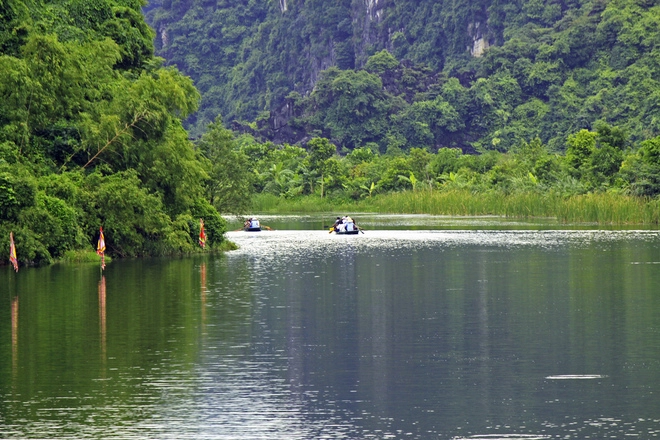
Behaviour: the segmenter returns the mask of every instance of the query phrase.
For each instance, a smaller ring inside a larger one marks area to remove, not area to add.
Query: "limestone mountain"
[[[510,149],[521,141],[537,137],[554,149],[563,151],[568,134],[603,123],[623,128],[634,142],[660,134],[659,92],[660,62],[658,55],[660,6],[653,0],[478,0],[462,3],[446,0],[206,0],[153,0],[145,9],[147,20],[156,31],[156,53],[191,77],[202,95],[201,109],[187,122],[193,137],[203,133],[207,125],[220,114],[226,123],[277,142],[297,143],[319,134],[348,149],[366,145],[383,150],[389,147],[459,147],[465,150]]]

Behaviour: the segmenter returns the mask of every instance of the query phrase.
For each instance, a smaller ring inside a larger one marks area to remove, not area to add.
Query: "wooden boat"
[[[244,231],[247,232],[254,232],[261,231],[262,227],[258,219],[254,218],[249,218],[244,224]]]
[[[334,232],[338,235],[355,235],[359,234],[360,230],[358,226],[352,221],[345,224],[341,224],[338,226],[334,225],[331,228],[330,233]]]

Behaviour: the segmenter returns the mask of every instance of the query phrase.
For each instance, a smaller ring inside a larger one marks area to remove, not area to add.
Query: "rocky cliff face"
[[[385,0],[363,0],[355,3],[352,20],[356,28],[356,33],[359,37],[357,40],[356,55],[360,65],[364,63],[367,56],[367,52],[368,48],[379,43],[387,45],[389,41],[382,41],[375,26],[381,23],[385,12]]]
[[[306,96],[314,89],[322,71],[334,66],[344,69],[360,69],[371,55],[385,48],[401,60],[409,59],[441,71],[447,57],[469,55],[479,58],[494,40],[489,35],[487,9],[479,0],[468,5],[456,5],[446,0],[334,0],[330,2],[311,0],[273,0],[256,2],[249,0],[199,2],[192,0],[152,0],[147,8],[147,20],[156,31],[156,47],[159,55],[193,78],[202,95],[201,108],[191,123],[203,127],[219,113],[226,119],[254,120],[259,112],[266,110],[273,114],[271,129],[280,131],[292,113],[286,97],[292,90]]]
[[[350,20],[352,35],[345,36],[340,33],[334,35],[325,42],[324,50],[315,50],[314,46],[308,47],[307,57],[309,61],[309,76],[303,88],[298,88],[295,90],[304,95],[308,93],[313,89],[319,78],[320,72],[334,66],[342,68],[361,68],[364,64],[374,47],[388,47],[388,39],[384,38],[377,26],[381,23],[385,13],[385,0],[354,0],[350,8],[345,11],[349,15],[334,26],[339,26]],[[351,53],[353,59],[348,63],[342,58],[341,51],[347,51]],[[281,11],[287,11],[286,0],[280,0]]]
[[[469,49],[472,56],[477,57],[481,57],[486,49],[489,47],[489,42],[483,30],[486,26],[478,21],[474,23],[469,23],[468,26],[467,32],[472,39],[472,45]]]

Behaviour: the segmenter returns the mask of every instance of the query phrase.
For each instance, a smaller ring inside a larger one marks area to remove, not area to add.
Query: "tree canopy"
[[[341,148],[354,149],[376,142],[383,153],[389,147],[460,148],[464,151],[505,151],[537,137],[555,151],[564,151],[568,137],[584,129],[595,131],[601,122],[623,129],[635,143],[660,135],[658,51],[660,7],[654,3],[625,0],[558,2],[551,0],[519,2],[478,1],[459,4],[448,1],[353,2],[346,0],[331,2],[303,1],[273,2],[235,1],[237,2],[152,1],[146,17],[156,30],[156,52],[193,78],[201,94],[201,109],[185,123],[196,137],[220,114],[228,125],[235,120],[257,123],[261,140],[294,144],[322,134]]]
[[[205,217],[210,244],[221,244],[226,224],[208,198],[206,185],[211,168],[189,140],[181,121],[198,109],[200,96],[190,79],[172,67],[163,67],[162,59],[154,57],[153,32],[143,19],[140,0],[65,0],[54,2],[9,0],[0,3],[0,213],[0,235],[7,236],[14,231],[20,262],[47,262],[61,257],[68,251],[93,250],[101,225],[105,231],[108,253],[118,256],[155,255],[193,251],[200,217]]]

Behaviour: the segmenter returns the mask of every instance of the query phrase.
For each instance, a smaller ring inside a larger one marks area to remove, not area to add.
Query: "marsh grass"
[[[338,210],[344,212],[369,212],[407,214],[455,215],[460,216],[498,215],[513,218],[549,218],[566,223],[589,223],[622,225],[626,224],[653,225],[660,222],[660,204],[658,200],[638,197],[615,193],[595,193],[567,196],[552,192],[541,192],[533,191],[505,194],[498,191],[476,192],[461,189],[444,191],[408,191],[379,195],[357,201],[309,196],[292,199],[285,199],[270,195],[260,195],[255,198],[253,206],[254,212],[273,213],[329,212]]]
[[[269,194],[258,194],[252,200],[252,210],[257,213],[299,213],[322,212],[329,212],[343,209],[344,208],[355,211],[360,204],[346,199],[326,198],[328,197],[321,198],[315,195],[292,198],[284,198]]]
[[[540,197],[536,194],[526,193],[507,195],[497,192],[474,193],[466,190],[452,190],[450,191],[426,191],[394,193],[375,198],[370,204],[373,210],[380,212],[405,213],[420,213],[440,215],[455,215],[466,216],[489,215],[499,215],[513,217],[551,217],[555,201],[553,197]]]
[[[71,263],[95,263],[100,264],[101,258],[95,251],[91,250],[70,250],[65,252],[61,260],[62,262]],[[112,261],[112,258],[106,254],[105,259],[106,264]]]

